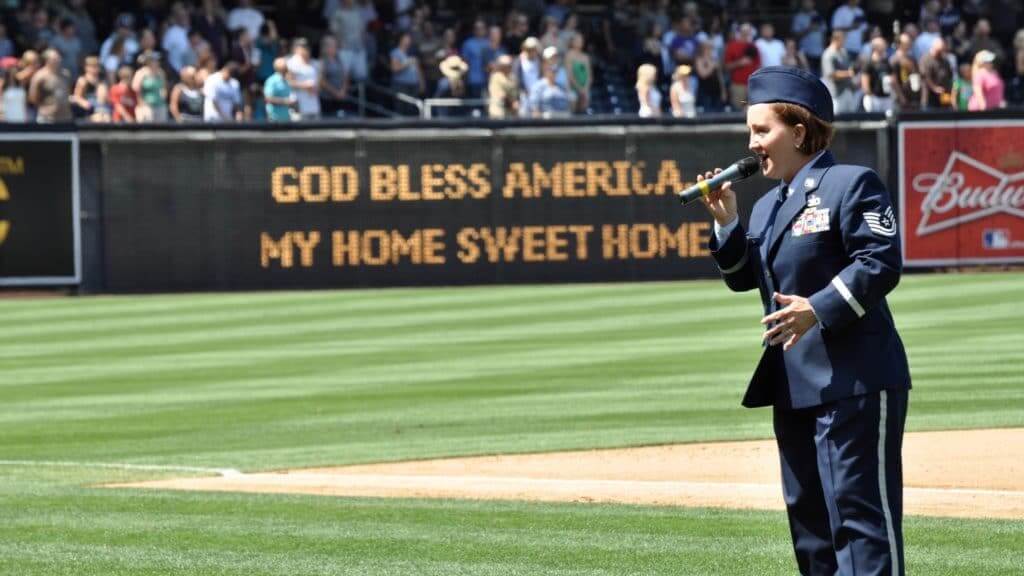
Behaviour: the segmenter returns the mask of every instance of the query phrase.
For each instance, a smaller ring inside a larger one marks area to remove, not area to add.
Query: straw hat
[[[460,79],[468,70],[468,65],[462,58],[457,55],[450,55],[443,60],[439,66],[441,72],[446,78],[453,79]]]
[[[691,66],[683,64],[676,67],[672,75],[673,80],[677,80],[690,75],[692,71]]]

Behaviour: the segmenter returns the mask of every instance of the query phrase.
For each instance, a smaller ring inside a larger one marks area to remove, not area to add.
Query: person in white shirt
[[[209,75],[203,85],[204,107],[204,122],[229,122],[242,119],[242,97],[239,82],[234,77],[235,63],[229,61],[217,72]]]
[[[171,14],[169,20],[169,25],[165,32],[161,42],[162,47],[167,56],[167,62],[175,72],[179,73],[182,67],[187,65],[191,48],[188,37],[190,22],[188,11],[181,2],[175,2],[171,7]]]
[[[229,12],[226,24],[229,30],[233,31],[242,28],[246,28],[249,32],[250,38],[254,39],[259,37],[259,31],[264,22],[264,16],[260,11],[252,7],[252,0],[238,0],[238,5]]]
[[[785,45],[782,41],[775,37],[775,33],[774,26],[770,23],[763,23],[760,30],[761,37],[754,41],[757,47],[760,55],[762,67],[775,66],[781,65],[786,52]]]
[[[864,42],[864,36],[867,30],[867,25],[865,13],[859,6],[861,0],[846,0],[846,3],[837,8],[832,17],[832,31],[842,31],[846,34],[845,48],[849,53],[855,55],[859,53]]]
[[[319,118],[321,113],[319,97],[319,74],[317,66],[311,59],[308,41],[304,38],[298,38],[293,41],[293,55],[287,60],[288,80],[289,84],[295,92],[298,112],[303,119]]]

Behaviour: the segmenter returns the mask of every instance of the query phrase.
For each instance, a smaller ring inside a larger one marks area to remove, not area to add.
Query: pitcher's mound
[[[782,509],[779,465],[775,441],[750,441],[447,459],[152,481],[117,486],[191,490],[313,494],[345,496],[405,497],[627,503],[633,504],[768,509]],[[997,429],[912,433],[904,435],[904,506],[906,514],[1024,519],[1024,429]]]

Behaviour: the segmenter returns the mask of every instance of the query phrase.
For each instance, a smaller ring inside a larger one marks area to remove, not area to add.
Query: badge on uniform
[[[791,236],[796,237],[808,234],[823,232],[830,229],[830,208],[814,208],[820,203],[820,199],[814,198],[818,201],[812,206],[808,201],[809,207],[802,212],[795,221],[791,229]]]
[[[891,205],[883,212],[865,212],[864,217],[865,221],[872,232],[879,236],[888,237],[893,237],[896,233],[896,220]]]

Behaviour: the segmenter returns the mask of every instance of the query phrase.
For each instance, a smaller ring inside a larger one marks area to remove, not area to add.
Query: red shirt
[[[112,122],[120,122],[129,119],[134,120],[134,115],[137,99],[136,95],[129,85],[118,83],[110,88],[109,97],[113,111],[112,118]],[[119,102],[124,109],[125,115],[121,114],[117,106],[114,105]]]
[[[739,40],[733,40],[726,45],[724,59],[726,65],[747,56],[751,58],[751,64],[735,68],[730,72],[730,76],[732,83],[746,85],[750,76],[761,66],[759,52],[755,44]]]

